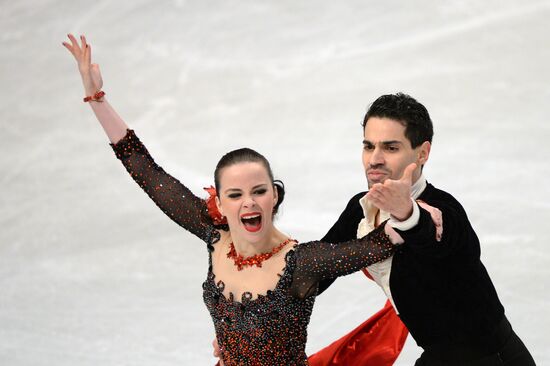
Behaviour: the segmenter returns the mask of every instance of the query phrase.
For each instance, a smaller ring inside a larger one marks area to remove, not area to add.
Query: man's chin
[[[372,186],[378,183],[382,183],[386,180],[385,179],[375,180],[371,179],[367,179],[368,187],[369,189],[373,187]]]

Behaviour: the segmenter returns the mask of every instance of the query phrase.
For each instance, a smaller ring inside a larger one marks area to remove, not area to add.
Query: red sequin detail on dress
[[[240,272],[244,267],[253,266],[262,267],[262,262],[270,258],[281,250],[289,243],[296,240],[289,238],[273,248],[270,252],[258,254],[245,258],[237,253],[235,248],[233,242],[230,243],[230,249],[227,254],[227,258],[233,259],[235,265]]]

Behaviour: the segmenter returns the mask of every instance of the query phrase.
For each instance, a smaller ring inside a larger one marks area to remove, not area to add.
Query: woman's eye
[[[238,193],[230,193],[232,194],[228,194],[228,197],[233,199],[238,198],[242,195]]]
[[[267,191],[267,189],[260,189],[254,192],[257,193],[255,194],[261,195],[266,193]]]

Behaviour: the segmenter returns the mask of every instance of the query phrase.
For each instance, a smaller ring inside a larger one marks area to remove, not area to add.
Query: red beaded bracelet
[[[105,92],[103,91],[98,91],[92,96],[87,96],[82,100],[85,102],[96,101],[101,102],[101,97],[102,99],[105,94]]]

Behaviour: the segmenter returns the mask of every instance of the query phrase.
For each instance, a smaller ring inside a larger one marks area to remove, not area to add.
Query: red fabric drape
[[[308,358],[310,366],[331,366],[335,365],[344,366],[388,366],[393,365],[400,353],[403,347],[408,334],[408,331],[397,315],[389,300],[388,300],[383,308],[352,331]],[[371,275],[365,270],[362,271],[372,280]]]

